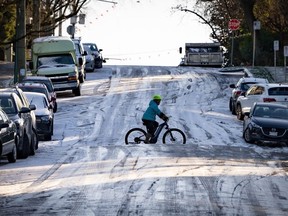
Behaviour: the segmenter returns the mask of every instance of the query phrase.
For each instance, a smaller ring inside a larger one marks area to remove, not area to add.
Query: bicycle
[[[166,129],[165,133],[163,135],[162,140],[163,144],[171,143],[172,144],[185,144],[186,142],[186,137],[184,133],[180,129],[176,128],[169,128],[167,121],[166,121],[159,125],[154,135],[150,140],[149,143],[154,144],[156,143],[160,134],[164,127]],[[132,128],[126,133],[125,138],[125,144],[139,144],[142,142],[144,143],[146,137],[146,133],[147,133],[144,129],[140,128]]]

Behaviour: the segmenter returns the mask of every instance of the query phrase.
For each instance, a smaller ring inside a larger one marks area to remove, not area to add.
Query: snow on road
[[[287,181],[287,148],[279,147],[275,148],[246,144],[242,137],[242,123],[231,114],[228,108],[228,101],[231,91],[229,84],[237,82],[241,75],[237,74],[220,74],[217,69],[204,68],[145,66],[106,66],[102,69],[87,74],[87,80],[82,87],[82,97],[74,97],[68,92],[58,93],[59,108],[56,114],[54,133],[52,141],[41,142],[36,155],[24,160],[19,160],[14,164],[8,164],[4,158],[0,164],[0,215],[149,215],[287,215],[288,203]],[[143,127],[141,118],[153,94],[160,94],[163,98],[160,107],[170,118],[169,125],[184,130],[188,142],[184,145],[163,145],[160,138],[157,144],[124,145],[124,137],[127,131],[134,127]]]

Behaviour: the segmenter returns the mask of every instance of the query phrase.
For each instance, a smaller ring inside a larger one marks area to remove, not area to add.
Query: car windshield
[[[98,51],[98,49],[96,45],[94,44],[90,44],[92,45],[89,45],[91,51]]]
[[[93,54],[92,53],[90,48],[88,48],[90,47],[86,45],[85,44],[84,49],[87,53],[89,55]]]
[[[61,54],[63,55],[51,56],[40,56],[38,59],[38,68],[45,66],[56,65],[68,65],[75,64],[75,63],[72,56],[69,54]]]
[[[282,107],[278,107],[260,106],[256,106],[254,110],[253,116],[257,117],[270,118],[284,119],[288,119],[288,108]]]
[[[35,105],[37,109],[47,109],[48,107],[47,101],[42,97],[36,97],[32,95],[27,95],[28,99],[29,99],[30,103]]]
[[[1,97],[0,99],[0,103],[1,107],[7,115],[8,114],[17,114],[16,108],[12,98],[8,97]]]
[[[48,97],[47,90],[44,88],[30,87],[20,86],[21,90],[25,92],[36,92],[40,93],[45,94],[48,99]]]
[[[250,82],[248,83],[242,83],[240,88],[242,89],[240,90],[246,91],[254,84],[256,83],[254,82],[255,83]]]
[[[34,80],[26,79],[21,82],[26,83],[40,83],[45,84],[45,85],[47,88],[49,92],[53,92],[53,85],[50,81],[49,83],[49,80]]]

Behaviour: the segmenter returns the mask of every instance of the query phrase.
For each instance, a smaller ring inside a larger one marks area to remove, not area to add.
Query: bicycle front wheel
[[[175,128],[171,128],[169,129],[164,133],[162,142],[164,143],[162,144],[185,144],[186,142],[186,137],[184,133],[179,129]]]
[[[126,133],[125,140],[125,144],[140,144],[143,140],[143,143],[146,137],[146,133],[143,129],[139,128],[134,128],[130,130]]]

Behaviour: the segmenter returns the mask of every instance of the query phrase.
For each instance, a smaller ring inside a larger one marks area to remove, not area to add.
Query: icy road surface
[[[82,97],[74,97],[68,92],[58,93],[59,110],[56,114],[53,141],[41,141],[36,155],[24,160],[19,160],[13,164],[8,164],[5,158],[1,159],[0,168],[0,215],[78,215],[85,216],[96,215],[102,216],[131,215],[148,216],[161,215],[165,216],[174,215],[180,216],[195,215],[288,215],[287,147],[271,147],[246,144],[242,137],[242,122],[229,112],[228,103],[231,90],[228,84],[235,83],[242,75],[220,74],[217,69],[206,68],[196,68],[121,66],[106,66],[102,69],[87,74],[87,80],[82,87]],[[127,131],[134,127],[142,127],[141,117],[153,94],[160,94],[164,98],[159,108],[170,117],[169,125],[184,130],[187,137],[187,145],[163,145],[160,141],[156,144],[124,145],[124,137]]]

